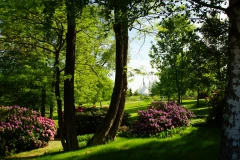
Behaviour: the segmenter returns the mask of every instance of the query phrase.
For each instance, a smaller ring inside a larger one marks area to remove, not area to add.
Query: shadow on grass
[[[191,109],[200,108],[208,108],[208,107],[205,101],[201,99],[199,102],[199,106],[197,106],[197,104],[196,100],[191,100],[187,101],[187,100],[180,104],[183,106],[188,107],[186,108],[193,110]]]
[[[191,109],[193,113],[197,116],[207,116],[209,112],[209,108],[208,107],[206,108],[192,109]]]
[[[220,147],[220,133],[219,129],[213,128],[203,127],[196,128],[188,133],[186,133],[180,137],[176,138],[164,139],[158,139],[154,138],[150,139],[130,139],[122,143],[120,142],[112,145],[109,147],[105,147],[108,145],[98,146],[98,150],[95,151],[94,148],[86,149],[80,154],[81,150],[74,152],[69,152],[67,156],[60,153],[47,154],[43,156],[39,157],[32,157],[27,159],[55,159],[66,160],[70,159],[83,160],[113,160],[111,159],[118,160],[143,160],[147,159],[156,160],[162,159],[160,160],[217,160]]]
[[[58,115],[53,115],[53,120],[58,120]]]

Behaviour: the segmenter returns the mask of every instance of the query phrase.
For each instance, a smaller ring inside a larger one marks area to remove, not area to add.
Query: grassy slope
[[[98,160],[108,160],[115,159],[113,160],[132,159],[143,160],[147,159],[158,160],[158,159],[165,160],[217,160],[218,156],[219,146],[219,129],[211,129],[202,127],[200,128],[192,127],[188,127],[183,133],[170,138],[161,139],[151,138],[144,138],[146,139],[138,138],[129,139],[121,138],[117,138],[117,140],[113,142],[108,144],[95,147],[81,149],[77,151],[64,153],[47,154],[41,157],[31,157],[31,159],[38,159],[42,160],[53,159],[62,159],[60,160],[74,159],[85,160],[83,159]]]
[[[219,129],[214,128],[196,127],[188,127],[183,133],[170,138],[161,139],[151,138],[147,138],[143,139],[137,138],[127,139],[118,137],[116,141],[108,144],[95,147],[81,149],[77,151],[73,152],[62,153],[58,152],[61,147],[60,142],[55,142],[52,146],[52,141],[49,146],[44,148],[18,154],[12,157],[23,159],[29,158],[32,159],[75,159],[108,160],[115,159],[113,160],[128,159],[151,159],[174,160],[196,160],[200,159],[209,160],[214,160],[218,158],[219,144],[220,135],[219,133]],[[146,109],[146,107],[150,102],[137,101],[135,102],[130,102],[126,104],[126,111],[133,113],[132,115],[135,120],[136,117],[136,111],[140,109]],[[183,105],[186,106],[195,112],[195,114],[202,115],[206,115],[207,113],[206,107],[202,106],[199,108],[194,107],[195,102],[191,101],[184,101]],[[54,152],[56,153],[49,154],[43,155],[45,153]],[[40,154],[44,156],[39,157]]]

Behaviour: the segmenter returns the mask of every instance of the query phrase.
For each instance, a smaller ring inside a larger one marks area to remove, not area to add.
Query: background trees
[[[201,26],[197,27],[191,24],[190,18],[177,15],[174,16],[164,20],[160,23],[159,32],[157,36],[157,43],[153,45],[150,54],[152,66],[158,69],[158,74],[160,81],[158,85],[159,87],[160,94],[167,96],[177,94],[178,103],[180,102],[181,96],[185,94],[187,90],[196,90],[197,99],[199,100],[201,91],[211,93],[222,87],[225,82],[226,66],[226,36],[220,34],[224,31],[224,26],[226,22],[221,21],[216,17],[209,17],[207,21]],[[215,31],[215,37],[209,28],[213,25],[220,26],[218,30]]]
[[[189,82],[188,75],[188,71],[191,61],[189,54],[189,47],[192,40],[194,36],[193,31],[194,31],[194,27],[190,22],[187,17],[178,15],[172,17],[162,21],[160,24],[160,29],[157,36],[157,44],[152,46],[152,52],[150,52],[150,56],[152,60],[151,62],[152,66],[158,70],[158,74],[160,79],[160,85],[162,89],[161,91],[169,97],[173,92],[177,93],[177,99],[180,104],[181,100],[181,96],[186,92]]]
[[[70,144],[66,150],[76,149],[75,141],[74,128],[70,123],[74,120],[66,117],[74,117],[74,95],[74,81],[74,77],[80,81],[88,74],[91,79],[89,87],[82,90],[79,94],[92,88],[95,92],[89,100],[93,103],[102,99],[100,95],[104,95],[100,89],[104,84],[102,80],[109,79],[103,74],[110,73],[108,67],[105,62],[107,56],[110,61],[113,57],[109,56],[114,47],[105,48],[110,52],[103,52],[98,50],[104,50],[104,45],[87,45],[95,40],[89,41],[77,34],[83,32],[87,35],[95,30],[90,27],[84,28],[93,22],[83,17],[83,13],[87,13],[85,7],[89,5],[89,1],[79,1],[75,0],[67,1],[27,1],[23,0],[19,3],[12,0],[0,2],[1,9],[0,24],[1,35],[0,39],[1,57],[0,82],[5,85],[1,91],[1,99],[3,104],[29,104],[34,108],[41,109],[43,117],[45,113],[45,106],[49,105],[52,114],[53,106],[51,95],[55,91],[60,117],[62,107],[61,103],[62,87],[64,81],[64,91],[65,117],[69,132],[67,136]],[[212,1],[188,0],[190,1],[181,1],[192,12],[197,12],[195,20],[199,18],[200,22],[207,21],[202,27],[202,36],[193,33],[193,29],[188,20],[180,19],[185,16],[174,17],[163,21],[160,28],[158,44],[153,46],[153,51],[162,55],[152,54],[156,66],[159,70],[160,84],[164,84],[161,88],[168,86],[167,93],[177,93],[179,102],[187,89],[196,89],[199,93],[201,88],[208,88],[210,83],[213,90],[222,86],[227,78],[226,97],[226,104],[224,110],[224,117],[222,151],[223,159],[239,159],[239,148],[238,144],[240,137],[239,128],[240,124],[239,93],[239,57],[240,53],[239,44],[239,33],[238,28],[240,15],[239,10],[240,6],[237,0],[224,1],[220,0]],[[127,78],[126,74],[128,43],[128,30],[137,18],[147,15],[148,11],[156,11],[160,14],[172,15],[177,9],[173,6],[180,4],[179,1],[160,2],[156,1],[117,1],[108,0],[104,1],[93,1],[104,6],[104,11],[113,25],[116,41],[116,77],[112,100],[104,129],[99,131],[93,139],[93,144],[103,143],[107,139],[114,139],[121,119],[124,107]],[[215,17],[220,11],[225,12],[229,19],[229,24],[219,20]],[[79,74],[75,77],[74,73],[75,67],[75,54],[83,67],[78,70]],[[76,38],[85,39],[76,45]],[[29,101],[23,101],[24,97],[30,97]],[[61,70],[65,70],[65,76],[61,75]],[[228,26],[228,35],[225,28],[220,26]],[[227,76],[224,76],[227,62]],[[81,88],[86,87],[79,83],[76,83]],[[101,23],[97,23],[96,28],[100,28]],[[77,55],[75,51],[85,53]],[[92,12],[88,11],[89,18]],[[86,24],[83,28],[80,24]],[[62,54],[66,52],[66,57]],[[81,99],[76,103],[81,103]]]
[[[6,84],[5,88],[1,89],[1,95],[2,103],[10,105],[16,104],[29,106],[37,108],[44,105],[43,103],[49,104],[52,118],[52,108],[55,104],[53,96],[54,91],[58,107],[59,126],[61,129],[62,123],[62,109],[63,81],[68,79],[72,76],[62,74],[63,69],[66,69],[66,63],[62,60],[65,58],[64,53],[66,49],[67,18],[65,8],[65,4],[60,1],[59,2],[33,1],[20,4],[14,1],[2,1],[0,5],[2,13],[0,17],[1,21],[1,63],[1,71],[0,76],[2,84]],[[107,75],[111,69],[114,56],[111,56],[112,45],[112,41],[107,40],[103,30],[98,30],[103,24],[93,6],[81,11],[83,16],[76,18],[76,36],[82,40],[77,43],[77,57],[78,63],[72,62],[70,63],[74,72],[75,67],[86,73],[79,73],[77,76],[78,79],[86,79],[86,75],[92,75],[94,87],[91,91],[98,90],[98,92],[104,88],[102,92],[103,97],[97,98],[100,102],[104,96],[110,96],[112,84],[108,84],[110,81]],[[81,85],[86,88],[88,81],[81,81]],[[87,102],[94,102],[95,94]],[[90,88],[81,91],[81,93],[89,92]],[[75,110],[75,104],[73,103],[74,107],[70,108],[71,112]],[[103,47],[103,42],[106,42],[108,47]],[[102,53],[96,53],[97,48]],[[66,150],[74,149],[70,146]],[[99,36],[97,41],[94,36]],[[97,82],[102,85],[94,85]],[[69,12],[75,11],[70,8]],[[24,103],[25,99],[30,101]],[[11,89],[6,87],[11,85]],[[41,110],[45,113],[45,108]],[[89,37],[90,32],[93,36]],[[81,4],[72,4],[75,5],[83,5]],[[67,143],[71,143],[70,139]],[[63,138],[63,130],[62,133],[62,140]],[[100,63],[95,64],[96,61]],[[100,83],[102,81],[107,83]],[[74,98],[72,94],[71,99]],[[81,68],[80,66],[86,66]]]

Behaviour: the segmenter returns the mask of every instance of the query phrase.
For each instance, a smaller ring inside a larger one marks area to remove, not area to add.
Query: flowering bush
[[[41,117],[39,113],[35,111],[26,108],[22,108],[18,106],[14,106],[6,107],[2,106],[0,109],[0,155],[5,156],[10,154],[33,149],[45,146],[50,140],[54,139],[54,135],[56,131],[56,129],[54,121],[50,119],[45,117]]]
[[[196,116],[191,111],[184,107],[179,105],[172,101],[173,102],[164,103],[160,101],[155,101],[157,102],[154,102],[149,106],[147,110],[139,110],[138,113],[138,120],[134,123],[133,128],[133,133],[141,136],[145,136],[156,135],[156,134],[161,132],[162,131],[166,131],[167,129],[171,129],[177,127],[186,126],[190,124],[189,118]]]
[[[80,135],[86,134],[95,133],[97,128],[102,122],[104,118],[107,113],[108,109],[108,107],[95,107],[97,106],[89,107],[85,107],[81,106],[77,108],[76,109],[76,118],[75,116],[76,124],[77,134]],[[126,112],[125,111],[123,117],[122,121],[122,125],[129,125],[129,120],[130,114]]]

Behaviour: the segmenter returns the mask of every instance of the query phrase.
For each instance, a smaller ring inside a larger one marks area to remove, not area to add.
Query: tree
[[[106,1],[109,5],[104,7],[110,7],[111,10],[114,6],[114,23],[113,28],[115,33],[116,45],[116,62],[115,83],[111,100],[109,108],[106,116],[102,124],[94,135],[89,144],[90,146],[95,145],[102,144],[109,140],[114,140],[116,136],[117,132],[122,120],[125,102],[125,98],[127,87],[127,67],[126,69],[127,64],[128,42],[128,27],[127,4],[129,4],[125,1],[120,2],[120,1]]]
[[[160,85],[160,83],[156,81],[154,83],[153,81],[153,85],[152,83],[150,90],[151,94],[151,96],[160,96],[161,94],[160,88],[161,90]]]
[[[42,97],[42,89],[46,87],[50,87],[51,79],[51,68],[46,66],[46,64],[43,60],[43,56],[40,51],[35,50],[34,52],[24,52],[24,50],[19,51],[15,50],[7,51],[8,50],[3,50],[0,57],[0,81],[2,85],[0,92],[0,103],[3,105],[15,105],[26,106],[33,109],[38,110],[42,109],[41,105],[50,105],[51,99],[47,101],[46,97]],[[49,97],[53,97],[51,91],[52,90],[45,90],[44,94]],[[44,100],[44,104],[42,104],[42,98],[46,98]],[[42,111],[42,116],[46,116],[45,115]]]
[[[197,101],[197,106],[199,106],[199,95],[200,91],[205,89],[209,91],[214,92],[217,90],[222,89],[226,82],[226,69],[227,63],[226,65],[227,57],[226,59],[227,45],[227,36],[225,31],[227,22],[226,21],[222,21],[216,17],[208,17],[201,27],[198,28],[202,34],[202,38],[194,40],[191,43],[190,50],[191,54],[192,64],[189,71],[190,75],[189,76],[191,80],[190,84],[193,88],[197,89],[198,96]],[[209,28],[213,28],[215,26],[213,31]]]
[[[75,62],[76,32],[76,5],[74,0],[70,0],[72,1],[66,1],[67,20],[67,24],[66,47],[66,53],[65,70],[65,74],[66,78],[64,81],[64,121],[66,128],[66,148],[63,150],[69,151],[78,149],[78,145],[76,128],[75,119],[75,115],[74,94],[74,74]]]
[[[225,85],[226,81],[226,77],[227,55],[228,48],[227,44],[228,38],[228,27],[229,25],[228,20],[222,20],[216,15],[212,17],[207,17],[200,30],[203,35],[203,41],[205,42],[207,49],[208,54],[205,55],[208,56],[209,61],[208,59],[209,66],[211,69],[213,73],[216,78],[216,83],[215,85],[219,87],[217,88],[221,88]],[[214,32],[213,30],[212,28],[214,28]],[[209,62],[211,61],[212,63]]]
[[[239,33],[240,33],[238,29],[239,23],[238,19],[240,18],[240,4],[238,0],[221,1],[221,0],[214,1],[210,3],[205,1],[197,0],[189,0],[192,4],[197,6],[197,10],[205,8],[204,12],[198,12],[200,13],[204,13],[204,15],[211,10],[215,12],[223,12],[227,15],[229,20],[228,43],[228,49],[227,56],[228,60],[227,73],[227,84],[225,92],[225,104],[223,112],[223,125],[221,141],[221,160],[236,160],[240,158],[240,147],[239,143],[240,139],[240,133],[239,129],[240,125],[240,109],[239,92],[240,88],[239,81],[240,68],[239,67],[240,47],[239,42],[240,44]],[[226,6],[226,8],[223,7]]]
[[[2,25],[3,29],[3,33],[4,37],[1,37],[4,43],[9,44],[13,46],[26,48],[32,50],[41,49],[45,53],[46,59],[49,59],[47,66],[52,67],[53,72],[53,78],[49,78],[52,80],[50,89],[55,92],[56,100],[57,100],[59,124],[60,135],[63,146],[65,149],[65,142],[63,133],[62,110],[62,103],[60,91],[60,84],[61,61],[60,56],[64,46],[65,40],[65,29],[64,24],[66,19],[63,18],[64,13],[63,13],[61,8],[63,4],[52,1],[27,1],[20,3],[13,1],[8,1],[8,3],[5,2],[1,3],[1,9],[3,10],[1,19],[4,25]],[[50,108],[50,117],[52,117],[53,109],[53,102]],[[41,101],[44,102],[44,97]],[[45,73],[49,73],[47,70]],[[53,54],[54,56],[50,55]],[[41,110],[44,111],[44,109]]]
[[[206,89],[208,91],[212,89],[214,79],[215,79],[214,75],[211,73],[215,73],[215,69],[214,71],[210,66],[209,63],[214,63],[208,59],[211,57],[209,53],[210,49],[207,47],[205,43],[198,39],[196,39],[191,42],[191,46],[189,48],[189,54],[191,57],[191,64],[188,69],[189,83],[189,89],[192,90],[196,90],[197,92],[197,107],[199,107],[200,93],[201,92]]]
[[[10,46],[7,49],[3,48],[4,51],[13,50],[13,45],[15,50],[22,48],[27,52],[33,52],[35,60],[31,60],[31,64],[26,61],[22,62],[21,57],[24,61],[24,56],[20,54],[23,51],[14,52],[16,65],[21,61],[21,64],[39,69],[45,69],[41,73],[45,76],[47,72],[48,77],[47,86],[45,83],[45,79],[40,82],[40,86],[38,86],[37,97],[42,96],[42,99],[38,98],[38,100],[32,97],[33,102],[40,105],[41,102],[45,103],[46,99],[52,100],[48,93],[55,91],[55,95],[57,100],[60,136],[64,150],[69,150],[70,146],[66,146],[63,128],[62,105],[62,101],[61,97],[62,93],[62,86],[61,81],[64,80],[71,79],[72,76],[67,75],[63,77],[61,73],[64,69],[63,57],[62,54],[65,50],[66,44],[65,46],[66,39],[65,35],[67,31],[67,11],[65,7],[66,4],[61,1],[39,1],[31,3],[26,7],[24,4],[20,5],[14,1],[9,1],[9,3],[1,3],[5,8],[0,7],[4,14],[1,14],[2,23],[1,28],[2,33],[1,40],[6,46]],[[77,12],[68,8],[69,14],[76,14],[81,13],[80,16],[75,17],[76,24],[75,29],[78,40],[76,52],[78,62],[72,66],[78,71],[83,70],[82,74],[78,74],[77,79],[84,79],[84,77],[91,75],[92,85],[102,96],[96,99],[100,100],[103,98],[107,98],[111,92],[111,83],[106,76],[112,68],[112,62],[115,58],[111,54],[113,49],[115,48],[111,41],[107,40],[106,34],[103,32],[104,28],[102,27],[101,20],[98,14],[95,6],[89,6]],[[10,68],[12,58],[13,57],[7,56],[3,58],[4,64],[7,64]],[[24,72],[24,76],[36,76],[37,71],[34,73],[29,69]],[[72,2],[74,9],[81,8],[83,4]],[[92,95],[90,100],[92,101],[97,92],[93,95],[93,90],[90,91]],[[36,57],[40,58],[41,63],[36,63]],[[85,86],[88,84],[81,80],[81,85]],[[26,84],[23,86],[18,84],[19,87],[26,88]],[[19,19],[10,18],[8,16],[17,17]],[[46,110],[42,107],[43,114]],[[6,81],[4,76],[1,80]],[[68,138],[67,143],[71,145],[69,141]],[[95,83],[99,83],[98,87]],[[48,89],[46,93],[45,87]],[[74,106],[71,110],[75,110]],[[50,110],[52,114],[54,110]],[[16,30],[15,26],[18,26]],[[23,99],[27,99],[25,96]],[[107,45],[102,43],[107,43]],[[71,49],[75,48],[69,47]],[[23,68],[18,69],[23,70]]]
[[[97,7],[89,7],[91,6],[85,8],[82,14],[81,19],[78,20],[79,24],[77,26],[80,31],[82,32],[78,32],[77,37],[78,41],[76,43],[77,46],[76,51],[75,86],[75,103],[78,105],[82,103],[89,103],[94,104],[103,100],[109,100],[110,98],[109,93],[111,96],[113,85],[108,75],[113,69],[114,71],[115,53],[114,55],[115,44],[113,40],[113,36],[111,31],[106,33],[105,30],[105,23],[101,15],[99,15]],[[84,19],[85,23],[79,23],[83,21]],[[89,16],[91,13],[91,17]]]
[[[188,81],[187,69],[189,65],[190,61],[187,50],[188,50],[193,36],[194,26],[190,22],[187,17],[179,15],[175,15],[171,17],[162,21],[160,25],[159,30],[157,37],[157,44],[152,46],[152,52],[149,54],[151,58],[151,64],[158,70],[161,86],[165,88],[168,88],[165,92],[166,95],[167,90],[175,91],[178,96],[178,103],[182,102],[181,101],[181,96],[186,92],[188,85],[189,79]],[[167,96],[170,97],[169,93]]]
[[[118,131],[119,126],[120,126],[123,114],[125,103],[126,94],[127,86],[127,76],[128,42],[128,29],[132,26],[136,19],[147,14],[156,4],[156,1],[144,1],[136,0],[132,1],[128,0],[123,1],[117,0],[106,0],[104,1],[95,1],[97,2],[105,7],[104,11],[107,18],[113,23],[113,27],[115,35],[116,45],[116,53],[115,82],[113,92],[111,99],[110,106],[105,119],[102,124],[98,129],[89,143],[90,146],[95,145],[102,144],[109,140],[114,140]],[[113,18],[111,17],[111,13],[114,13]]]
[[[35,57],[35,60],[28,64],[30,67],[45,71],[45,79],[46,83],[41,83],[41,80],[38,85],[41,85],[42,94],[40,97],[42,96],[42,104],[38,104],[38,106],[42,106],[41,108],[43,117],[45,114],[45,103],[48,103],[50,106],[50,117],[52,117],[53,109],[53,98],[48,98],[51,91],[43,88],[52,88],[45,86],[51,84],[52,78],[49,74],[54,74],[51,69],[53,65],[52,61],[53,57],[50,53],[57,53],[59,49],[59,43],[63,43],[56,40],[53,44],[53,38],[60,37],[54,33],[49,31],[55,31],[60,28],[55,29],[48,23],[45,14],[40,14],[43,12],[44,8],[41,1],[33,1],[19,4],[14,1],[8,1],[0,3],[2,13],[0,18],[2,23],[1,27],[2,35],[0,38],[1,42],[5,45],[4,52],[7,54],[10,50],[17,52],[20,54],[24,52],[30,56]],[[38,62],[45,63],[42,66],[33,62]],[[29,74],[34,72],[27,72],[24,74]],[[48,39],[46,39],[46,34],[48,34]],[[19,51],[20,47],[22,49]],[[44,78],[44,73],[42,75]],[[23,106],[28,106],[27,104]],[[15,56],[19,58],[19,56]]]

